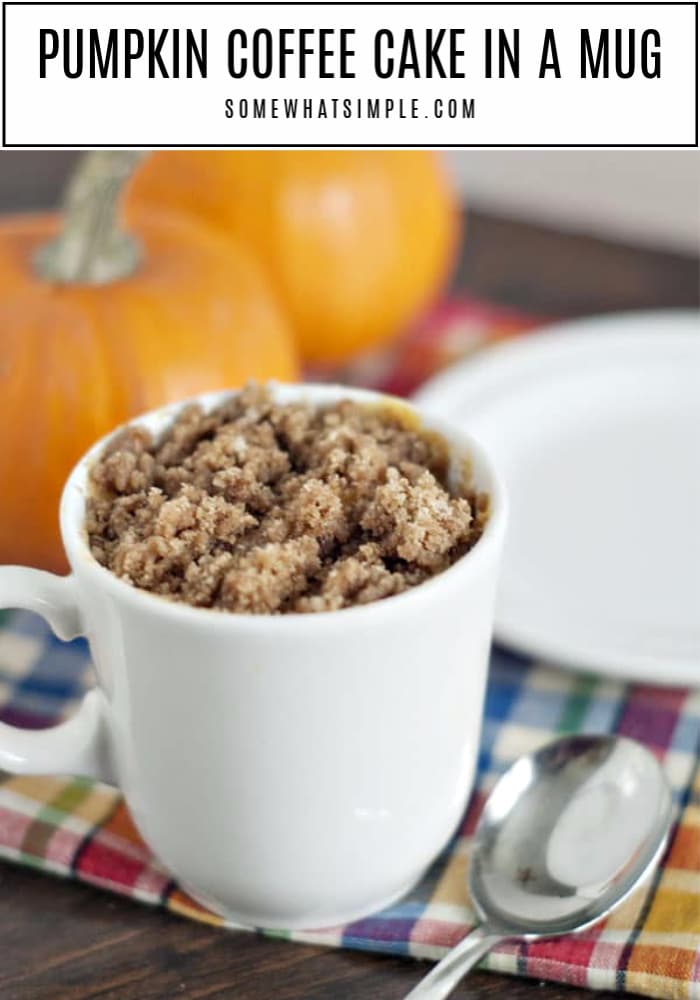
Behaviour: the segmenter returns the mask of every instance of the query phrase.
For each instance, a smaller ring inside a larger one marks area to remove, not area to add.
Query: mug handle
[[[25,730],[0,722],[0,768],[14,774],[69,774],[94,778],[107,782],[113,782],[112,756],[105,711],[106,699],[99,687],[86,693],[76,714],[63,723],[43,730]],[[45,619],[60,639],[69,640],[83,634],[73,575],[62,577],[44,571],[18,566],[1,566],[0,571],[0,608],[21,608],[38,613]]]

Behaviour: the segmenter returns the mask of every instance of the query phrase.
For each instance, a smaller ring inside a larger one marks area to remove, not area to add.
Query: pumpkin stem
[[[119,228],[118,209],[123,188],[138,164],[147,153],[133,150],[98,151],[87,152],[80,160],[67,186],[64,198],[63,227],[58,237],[40,248],[35,257],[35,267],[40,276],[53,283],[106,284],[126,277],[134,271],[140,259],[140,246],[134,238]]]

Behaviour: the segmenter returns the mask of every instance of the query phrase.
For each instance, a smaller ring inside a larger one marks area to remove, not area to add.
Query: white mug
[[[62,537],[73,573],[65,578],[23,567],[0,568],[0,606],[23,607],[42,614],[61,639],[87,635],[98,679],[74,717],[50,730],[28,732],[0,724],[0,767],[15,773],[73,773],[118,784],[144,840],[186,891],[219,914],[242,924],[271,928],[308,928],[340,924],[385,907],[412,887],[454,833],[470,794],[477,756],[497,579],[506,518],[503,489],[481,448],[461,432],[425,416],[421,424],[444,435],[454,471],[469,459],[476,487],[490,494],[490,518],[478,543],[449,569],[413,589],[371,604],[330,612],[274,616],[234,614],[187,606],[134,588],[97,563],[88,547],[84,525],[88,470],[109,439],[97,443],[72,471],[63,493],[60,514]],[[342,386],[273,386],[273,395],[280,403],[303,398],[322,405],[344,398],[376,403],[378,395]],[[180,402],[134,421],[158,434],[184,404]],[[229,392],[198,397],[206,410],[224,401]]]

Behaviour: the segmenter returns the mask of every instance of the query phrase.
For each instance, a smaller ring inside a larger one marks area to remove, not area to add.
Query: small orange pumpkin
[[[426,151],[294,150],[290,151],[173,151],[155,152],[137,174],[128,193],[129,205],[156,205],[185,212],[244,242],[263,261],[291,320],[304,358],[314,362],[342,362],[357,352],[390,339],[437,295],[447,278],[460,227],[456,200],[438,155]]]
[[[62,485],[73,464],[94,440],[134,414],[191,394],[242,384],[247,378],[292,380],[298,375],[295,353],[286,322],[262,273],[248,252],[193,220],[164,214],[132,214],[132,230],[143,252],[132,272],[123,274],[125,237],[112,228],[98,232],[93,225],[99,194],[94,182],[77,215],[83,215],[77,233],[68,228],[43,257],[36,255],[61,229],[59,216],[13,216],[0,222],[0,422],[4,429],[0,460],[0,561],[25,563],[56,570],[66,568],[58,533],[57,508]]]

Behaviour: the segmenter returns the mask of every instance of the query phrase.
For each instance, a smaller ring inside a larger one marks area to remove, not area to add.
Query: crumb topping
[[[487,501],[468,490],[453,496],[447,483],[447,445],[436,435],[416,427],[410,415],[393,406],[370,406],[346,400],[329,406],[275,403],[266,388],[251,385],[209,414],[196,405],[187,407],[158,441],[137,425],[128,428],[114,439],[91,469],[91,492],[87,501],[86,526],[91,550],[97,561],[134,586],[192,605],[246,613],[321,612],[379,600],[415,586],[447,568],[477,541],[487,517]]]

